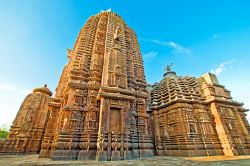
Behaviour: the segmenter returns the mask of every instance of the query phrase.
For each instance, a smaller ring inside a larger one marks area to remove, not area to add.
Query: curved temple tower
[[[106,11],[90,17],[85,25],[81,30],[78,37],[73,50],[68,49],[68,57],[69,61],[64,69],[58,86],[56,90],[56,96],[49,105],[51,114],[43,142],[40,157],[51,157],[56,160],[74,159],[85,160],[91,159],[104,160],[117,160],[134,158],[153,155],[153,142],[148,132],[148,117],[146,111],[146,100],[148,96],[141,53],[135,32],[127,26],[122,18],[113,12]]]
[[[38,153],[41,158],[51,158],[55,160],[102,160],[106,161],[130,159],[157,155],[180,156],[201,156],[222,155],[229,156],[250,154],[250,127],[245,115],[248,110],[243,108],[243,104],[233,100],[228,90],[219,83],[215,75],[210,73],[205,74],[199,78],[178,76],[171,68],[172,64],[168,66],[162,80],[152,86],[146,84],[142,57],[135,32],[127,26],[121,17],[110,11],[105,11],[90,17],[80,32],[73,49],[67,52],[68,62],[64,68],[54,97],[50,97],[52,94],[46,86],[34,89],[33,93],[26,97],[11,127],[9,136],[4,143],[0,142],[0,153],[15,154],[23,154]]]

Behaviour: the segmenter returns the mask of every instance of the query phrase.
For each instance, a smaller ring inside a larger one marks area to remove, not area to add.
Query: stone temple
[[[246,114],[248,110],[243,108],[243,104],[233,100],[228,90],[220,84],[214,74],[208,73],[198,78],[193,77],[179,76],[172,70],[170,64],[166,69],[164,77],[160,82],[153,85],[147,85],[145,77],[142,57],[135,32],[129,28],[120,16],[110,11],[105,11],[90,17],[80,32],[73,49],[67,52],[68,62],[64,68],[54,96],[47,86],[35,89],[25,98],[11,127],[9,135],[3,144],[0,144],[0,154],[39,154],[39,158],[50,158],[54,160],[105,160],[110,161],[132,159],[157,155],[176,156],[202,156],[221,155],[230,156],[250,154],[250,127],[246,119]]]

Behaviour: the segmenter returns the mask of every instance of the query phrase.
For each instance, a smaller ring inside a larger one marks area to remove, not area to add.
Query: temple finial
[[[72,50],[69,48],[67,50],[68,55],[70,53],[71,53]]]
[[[171,71],[171,67],[173,66],[173,63],[169,64],[171,65],[167,65],[167,66],[164,70],[167,72]]]
[[[101,10],[101,12],[111,12],[112,11],[110,7],[109,9],[105,10]]]

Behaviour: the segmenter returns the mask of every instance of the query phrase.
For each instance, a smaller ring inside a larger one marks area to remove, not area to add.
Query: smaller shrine
[[[48,109],[48,104],[50,101],[50,96],[52,96],[52,92],[48,89],[46,83],[44,86],[39,88],[35,88],[32,93],[27,96],[24,100],[10,129],[9,135],[7,139],[2,146],[0,150],[1,153],[16,154],[36,154],[40,152],[41,144],[42,140],[43,140],[49,114]]]
[[[151,97],[150,110],[153,117],[155,137],[155,147],[157,155],[184,156],[199,156],[224,155],[229,156],[250,154],[249,143],[249,125],[247,121],[245,112],[248,111],[242,107],[243,104],[232,100],[230,93],[224,86],[220,85],[215,75],[210,73],[205,74],[199,78],[183,76],[177,76],[175,72],[171,70],[172,64],[166,67],[163,79],[158,83],[154,84],[151,88]]]

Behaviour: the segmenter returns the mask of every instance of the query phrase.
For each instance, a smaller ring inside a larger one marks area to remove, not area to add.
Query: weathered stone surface
[[[146,111],[146,100],[148,96],[141,55],[137,39],[135,34],[125,23],[120,16],[112,12],[105,11],[95,16],[91,16],[80,32],[73,49],[68,51],[69,62],[64,69],[56,91],[56,97],[50,101],[58,100],[58,104],[52,103],[49,104],[49,109],[51,113],[42,145],[42,149],[39,157],[52,157],[53,160],[89,160],[93,159],[102,160],[119,160],[127,158],[134,158],[145,155],[152,156],[154,152],[152,135],[147,131],[148,119]]]
[[[41,143],[43,139],[47,121],[49,115],[48,112],[48,105],[52,92],[47,88],[47,84],[43,87],[34,89],[32,93],[27,96],[23,102],[13,123],[10,129],[9,135],[7,139],[2,146],[0,150],[1,153],[18,154],[29,154],[36,153],[40,152],[41,147]]]
[[[215,75],[209,73],[198,78],[177,76],[175,72],[171,70],[171,66],[167,67],[162,81],[151,86],[147,86],[145,78],[142,57],[135,32],[127,26],[121,17],[109,10],[90,17],[80,32],[73,49],[68,49],[67,53],[68,61],[64,68],[54,97],[49,97],[53,94],[46,87],[34,89],[33,93],[27,96],[23,103],[11,128],[9,138],[0,147],[1,152],[14,154],[25,153],[39,153],[39,158],[50,158],[54,160],[89,160],[104,161],[127,160],[157,155],[176,156],[203,156],[224,155],[229,156],[250,154],[250,141],[249,137],[250,127],[246,119],[246,109],[242,108],[242,104],[232,100],[230,92],[220,85]]]
[[[249,124],[246,119],[246,114],[247,110],[242,107],[244,103],[235,102],[237,101],[232,100],[230,93],[224,86],[220,85],[215,75],[210,73],[207,73],[200,78],[200,82],[202,83],[201,90],[206,102],[210,108],[211,111],[214,117],[214,121],[216,126],[216,131],[218,135],[221,144],[223,148],[224,155],[228,156],[243,155],[250,154],[250,139]]]
[[[220,85],[215,75],[210,73],[204,75],[197,79],[193,77],[180,77],[168,67],[163,80],[158,84],[153,85],[151,89],[151,111],[155,128],[155,146],[158,155],[185,156],[224,155],[229,156],[249,154],[249,125],[246,119],[245,109],[242,108],[242,104],[237,102],[233,101],[228,90],[225,89],[224,86]]]

